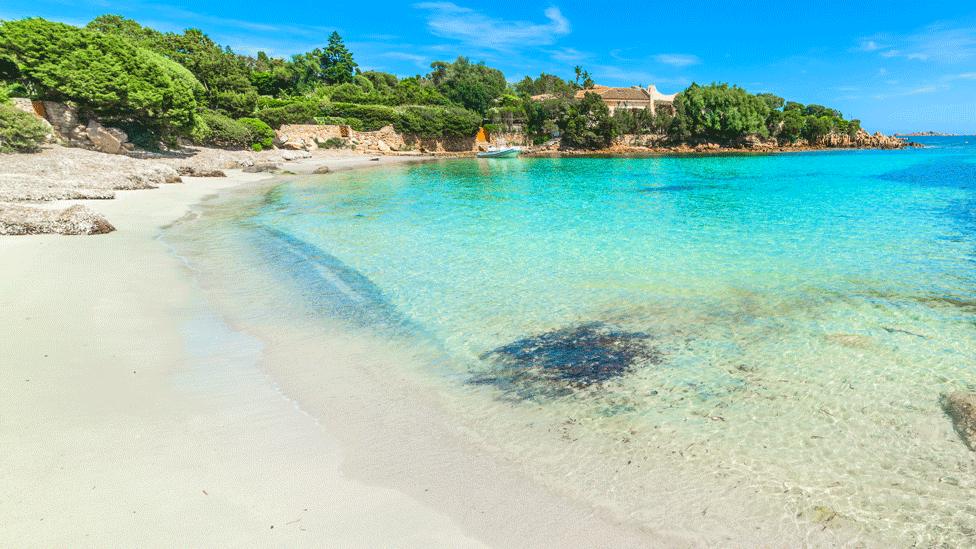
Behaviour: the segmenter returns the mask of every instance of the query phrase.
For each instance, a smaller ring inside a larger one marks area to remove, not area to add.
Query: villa
[[[639,110],[650,110],[652,114],[656,114],[658,108],[664,108],[673,111],[673,102],[676,94],[661,94],[653,84],[645,88],[639,86],[627,87],[612,87],[597,85],[592,88],[581,90],[576,93],[576,99],[582,99],[588,93],[595,93],[601,96],[612,114],[618,109]]]

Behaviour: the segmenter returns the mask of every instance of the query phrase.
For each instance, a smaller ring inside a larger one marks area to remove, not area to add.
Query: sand
[[[207,300],[192,271],[159,238],[161,228],[185,216],[191,207],[213,193],[256,183],[265,175],[230,171],[227,178],[195,178],[149,191],[118,191],[115,200],[96,203],[117,231],[97,236],[36,235],[0,238],[0,409],[0,546],[325,546],[340,547],[598,546],[685,545],[689,543],[628,527],[531,482],[514,463],[500,462],[437,414],[436,406],[412,407],[409,395],[385,385],[365,387],[350,358],[369,356],[370,351],[334,340],[301,347],[301,336],[270,342],[234,330]],[[377,165],[367,157],[304,161],[297,172],[327,165],[334,170]],[[308,370],[309,347],[339,364],[335,371]],[[61,203],[94,206],[93,200]],[[372,396],[369,402],[355,398],[356,393]],[[380,164],[404,160],[384,157]]]

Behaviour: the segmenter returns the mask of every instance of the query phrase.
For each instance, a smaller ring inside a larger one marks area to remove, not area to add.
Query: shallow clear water
[[[317,313],[430,350],[418,374],[429,376],[465,428],[486,446],[524,463],[526,470],[563,493],[609,509],[621,518],[680,532],[702,532],[701,542],[754,539],[785,543],[805,540],[958,546],[976,543],[976,457],[962,445],[939,406],[940,393],[976,387],[976,138],[933,138],[927,150],[838,152],[763,156],[686,158],[460,160],[298,179],[275,187],[257,206],[222,227],[251,242],[253,253],[301,290],[296,294]]]

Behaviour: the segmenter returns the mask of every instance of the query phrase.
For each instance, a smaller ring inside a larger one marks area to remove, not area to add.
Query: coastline
[[[226,179],[193,178],[189,184],[164,186],[152,192],[127,192],[97,204],[119,230],[87,239],[45,235],[0,239],[0,254],[6,259],[2,293],[6,312],[0,326],[11,338],[0,354],[4,367],[0,389],[0,436],[12,450],[0,458],[4,490],[0,512],[7,519],[0,538],[11,545],[62,544],[84,539],[93,544],[172,545],[293,544],[325,539],[342,546],[373,546],[396,540],[404,546],[536,546],[541,544],[638,546],[653,540],[673,545],[683,542],[624,526],[529,481],[514,463],[501,462],[468,443],[438,414],[436,405],[418,407],[406,386],[390,393],[367,387],[354,362],[328,376],[307,366],[337,355],[362,358],[375,357],[374,349],[349,347],[339,340],[316,344],[318,358],[305,355],[310,346],[264,341],[232,329],[211,306],[190,270],[158,237],[162,228],[182,218],[206,197],[266,181],[264,174],[230,173]],[[331,389],[338,400],[316,398],[316,407],[303,408],[302,392]],[[369,408],[338,389],[356,387],[374,400]],[[335,169],[356,169],[378,165],[365,157],[335,165]]]

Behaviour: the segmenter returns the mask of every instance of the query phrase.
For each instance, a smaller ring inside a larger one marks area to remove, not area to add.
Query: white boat
[[[490,147],[487,151],[478,153],[477,158],[510,158],[517,157],[521,151],[521,147]]]

